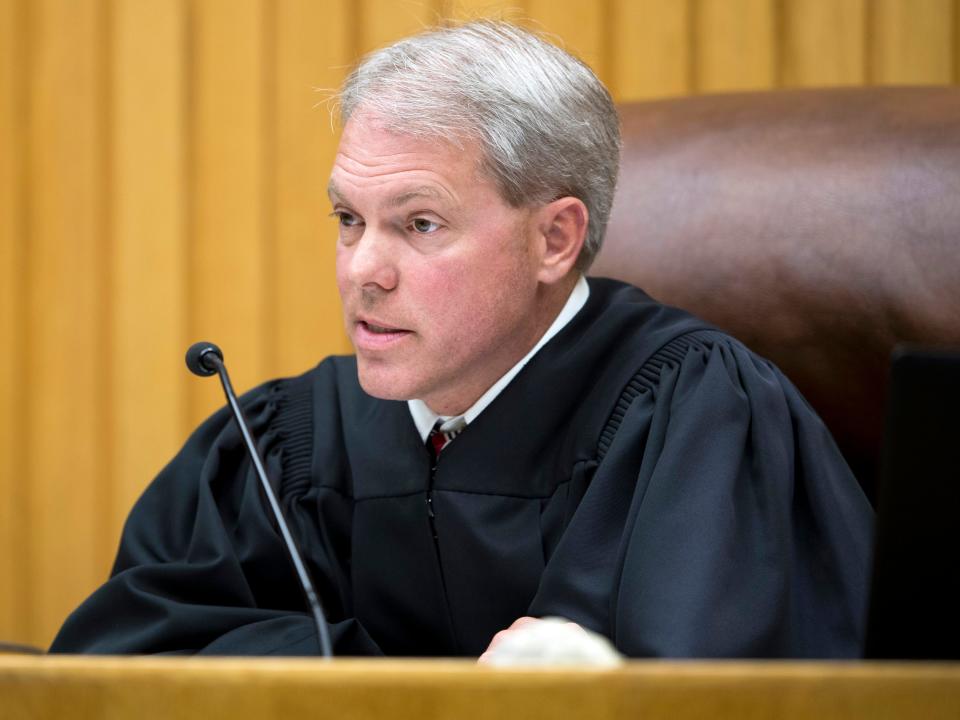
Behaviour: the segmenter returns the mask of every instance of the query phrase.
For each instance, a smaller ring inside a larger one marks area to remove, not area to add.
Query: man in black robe
[[[867,502],[820,420],[777,369],[722,332],[623,283],[583,278],[602,241],[616,180],[620,135],[612,101],[592,72],[563,51],[510,24],[482,22],[420,34],[371,55],[349,77],[340,96],[344,132],[331,176],[330,198],[340,223],[336,274],[355,356],[329,358],[301,377],[269,382],[242,400],[286,515],[321,594],[338,655],[481,655],[495,634],[523,617],[561,616],[607,637],[627,656],[718,657],[850,657],[859,655],[864,621],[872,515]],[[69,618],[54,643],[53,651],[113,653],[316,654],[316,633],[235,424],[225,408],[204,423],[138,501],[127,522],[112,577]]]

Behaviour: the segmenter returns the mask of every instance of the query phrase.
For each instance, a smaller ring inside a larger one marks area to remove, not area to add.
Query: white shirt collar
[[[442,420],[441,429],[446,431],[460,429],[474,420],[503,390],[521,370],[545,344],[570,322],[585,304],[589,296],[589,286],[585,278],[581,275],[564,306],[552,324],[532,349],[515,365],[498,380],[468,409],[460,416],[441,416],[435,413],[420,399],[408,400],[408,408],[424,443],[438,420]]]

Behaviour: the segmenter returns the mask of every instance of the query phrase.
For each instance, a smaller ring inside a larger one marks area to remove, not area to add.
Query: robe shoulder
[[[872,538],[873,511],[824,425],[791,383],[776,367],[724,333],[707,329],[676,336],[644,362],[622,391],[600,437],[596,454],[583,471],[589,478],[575,513],[545,571],[533,609],[536,614],[568,616],[612,637],[620,650],[631,656],[702,657],[858,657],[862,649]]]
[[[69,617],[51,646],[51,652],[84,653],[203,653],[237,655],[317,655],[317,634],[256,476],[229,408],[223,407],[202,423],[137,501],[126,522],[111,577]],[[312,506],[322,505],[332,521],[350,511],[340,488],[305,483],[314,453],[313,427],[327,418],[314,414],[314,396],[318,386],[327,397],[335,397],[338,370],[352,363],[349,358],[329,358],[305,375],[266,383],[240,397],[241,404],[291,528],[301,547],[313,550],[306,557],[331,620],[331,631],[341,650],[351,650],[356,654],[379,654],[378,648],[352,618],[345,617],[338,603],[341,594],[331,589],[339,573],[324,545]]]

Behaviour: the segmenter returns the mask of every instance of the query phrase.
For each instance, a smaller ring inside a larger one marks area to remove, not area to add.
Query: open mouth
[[[356,324],[356,330],[354,336],[354,341],[358,349],[371,350],[381,350],[392,346],[411,334],[411,331],[399,328],[380,325],[370,322],[359,320]]]
[[[375,334],[389,334],[391,333],[406,332],[395,328],[384,327],[362,321],[359,323],[368,331]]]

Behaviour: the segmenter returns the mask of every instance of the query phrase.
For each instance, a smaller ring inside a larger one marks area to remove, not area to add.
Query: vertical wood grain
[[[265,153],[264,34],[265,9],[262,0],[208,0],[188,5],[192,13],[191,83],[190,104],[191,206],[187,242],[190,249],[189,310],[189,335],[192,340],[209,340],[220,344],[238,393],[266,379],[264,364],[266,278],[264,158]],[[188,388],[190,425],[196,424],[224,402],[221,389],[214,379],[191,378]]]
[[[25,304],[23,276],[26,257],[24,202],[25,122],[25,15],[22,0],[0,0],[0,347],[5,348],[0,354],[0,637],[9,641],[28,642],[30,631],[24,626],[25,552],[30,536],[26,519],[24,410],[28,396],[24,382]]]
[[[327,3],[325,8],[310,0],[292,0],[278,6],[275,74],[276,142],[275,227],[274,242],[269,252],[273,254],[276,276],[273,281],[275,314],[270,323],[274,329],[277,357],[270,373],[285,375],[302,372],[329,354],[349,352],[350,346],[343,329],[334,272],[336,223],[328,217],[330,210],[326,194],[326,185],[339,137],[332,126],[327,99],[342,80],[351,63],[354,50],[347,33],[326,33],[327,42],[317,42],[318,27],[346,27],[350,21],[349,0]]]
[[[187,248],[184,235],[186,207],[184,121],[185,66],[184,17],[182,3],[177,0],[125,0],[116,4],[113,19],[112,85],[112,251],[111,356],[131,360],[117,363],[112,372],[113,400],[109,431],[113,437],[112,474],[114,480],[109,527],[111,537],[118,537],[122,521],[146,484],[171,457],[185,437],[186,370],[181,359],[186,341]]]
[[[782,40],[783,85],[787,87],[808,87],[863,84],[866,76],[865,55],[865,20],[867,16],[866,0],[792,0],[785,5],[784,26],[785,36]]]
[[[609,78],[609,66],[606,39],[606,23],[607,15],[605,2],[582,2],[578,0],[528,0],[526,6],[532,26],[555,36],[555,42],[587,63],[601,79],[607,82]]]
[[[869,42],[870,80],[877,84],[908,84],[951,83],[954,76],[955,57],[954,38],[954,0],[873,0],[871,16],[873,25]]]
[[[696,90],[706,92],[767,89],[778,85],[778,63],[776,37],[778,19],[776,13],[778,5],[774,0],[698,0],[695,4],[695,44],[694,85]]]
[[[616,100],[623,102],[648,98],[683,95],[689,90],[692,54],[690,50],[691,4],[688,0],[676,0],[666,3],[656,0],[614,0],[608,40],[614,47],[610,89]]]
[[[29,191],[30,256],[28,274],[28,360],[29,406],[26,449],[28,467],[30,544],[27,552],[29,575],[27,619],[34,642],[46,644],[66,615],[90,589],[92,578],[105,577],[108,568],[103,551],[103,507],[107,502],[107,446],[103,420],[109,400],[104,369],[106,260],[109,250],[104,219],[105,189],[105,10],[101,2],[65,2],[39,0],[27,4],[30,10]]]

